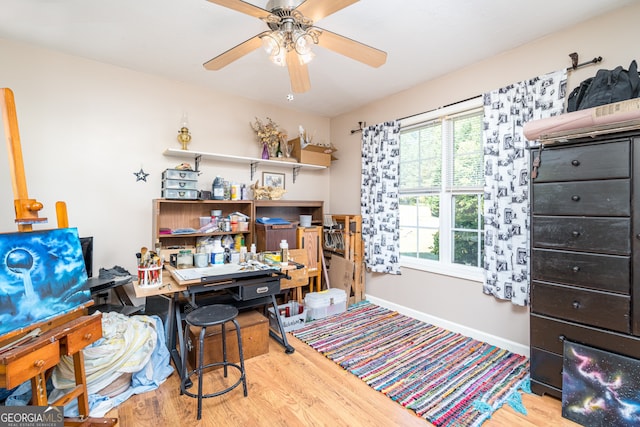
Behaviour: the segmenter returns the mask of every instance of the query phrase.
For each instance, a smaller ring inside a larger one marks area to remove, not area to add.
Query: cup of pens
[[[137,277],[139,286],[143,287],[146,286],[157,286],[162,284],[162,263],[160,257],[154,251],[148,251],[146,247],[143,247],[140,252],[136,254],[138,261]]]
[[[154,265],[155,266],[143,267],[139,266],[138,270],[139,286],[156,286],[162,284],[162,276],[161,271],[162,267]]]

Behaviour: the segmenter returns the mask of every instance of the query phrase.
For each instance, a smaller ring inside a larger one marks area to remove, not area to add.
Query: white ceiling
[[[316,46],[316,57],[309,66],[312,90],[303,94],[296,94],[293,101],[286,100],[290,91],[287,70],[270,63],[261,48],[218,71],[206,71],[202,64],[213,57],[267,29],[266,24],[255,18],[204,0],[0,0],[0,38],[22,41],[135,70],[151,73],[280,106],[331,117],[347,112],[366,104],[482,59],[512,48],[637,0],[361,0],[317,22],[318,26],[388,52],[387,63],[376,69]],[[268,0],[250,0],[252,4],[264,8]]]

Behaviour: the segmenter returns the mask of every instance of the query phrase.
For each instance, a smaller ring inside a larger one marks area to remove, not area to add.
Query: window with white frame
[[[400,138],[400,248],[402,265],[473,279],[480,279],[483,260],[484,229],[483,224],[483,162],[482,131],[483,115],[480,98],[478,98],[403,121]]]

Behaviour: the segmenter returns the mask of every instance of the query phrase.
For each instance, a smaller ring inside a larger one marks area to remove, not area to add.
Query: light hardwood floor
[[[271,339],[269,353],[246,360],[248,388],[248,397],[244,397],[241,386],[224,395],[203,400],[203,416],[201,421],[196,420],[197,400],[179,394],[179,382],[175,373],[156,390],[132,397],[106,416],[118,418],[118,427],[125,427],[224,426],[391,426],[430,426],[431,424],[380,393],[373,390],[362,381],[289,334],[288,339],[296,350],[292,355],[285,354],[283,348]],[[482,427],[549,426],[569,427],[578,425],[561,417],[561,402],[556,399],[525,394],[522,398],[529,415],[523,415],[506,406],[500,409]],[[216,372],[205,375],[205,387],[215,387]],[[229,370],[230,379],[235,374]]]

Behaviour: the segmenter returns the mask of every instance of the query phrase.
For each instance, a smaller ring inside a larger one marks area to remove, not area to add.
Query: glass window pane
[[[419,161],[413,161],[409,162],[405,162],[400,164],[400,188],[405,189],[411,189],[419,187]]]
[[[420,225],[424,226],[439,228],[440,198],[438,195],[432,195],[430,196],[421,196],[417,198],[418,208],[418,220]]]
[[[399,196],[399,214],[400,226],[411,227],[417,227],[419,223],[418,222],[418,218],[417,197],[413,196]]]
[[[420,164],[420,172],[421,170],[420,180],[419,184],[421,188],[433,190],[438,190],[441,186],[442,174],[441,161],[439,158],[436,162],[432,157],[427,159],[421,159]]]
[[[400,236],[400,256],[418,257],[418,236],[417,229],[412,227],[406,227],[400,226],[399,230]]]
[[[418,258],[424,259],[435,260],[439,260],[439,233],[438,229],[424,228],[418,229]]]
[[[400,162],[415,160],[418,158],[419,154],[418,133],[413,131],[407,131],[401,133],[400,142]]]
[[[453,262],[459,264],[475,266],[479,266],[479,259],[478,254],[479,248],[478,232],[473,232],[453,231]]]
[[[482,113],[477,113],[472,115],[460,117],[453,120],[453,142],[454,146],[453,157],[453,188],[468,187],[476,187],[480,188],[484,185],[483,166],[482,129]]]
[[[420,189],[439,189],[441,182],[442,167],[441,148],[442,143],[441,140],[442,131],[440,123],[431,124],[410,129],[402,132],[400,136],[400,190]]]
[[[457,195],[453,196],[453,228],[460,229],[469,229],[476,230],[478,229],[479,215],[478,209],[479,211],[478,195],[474,194],[468,195]]]

